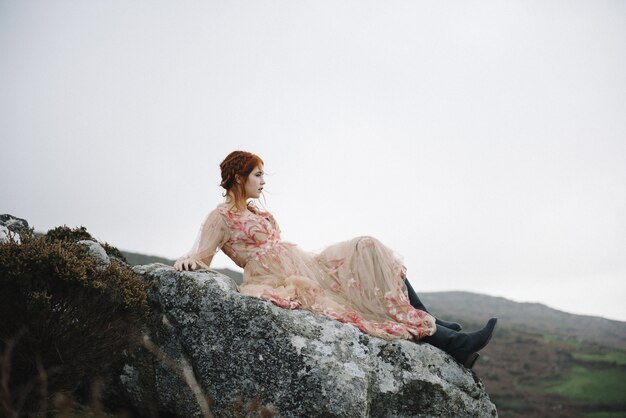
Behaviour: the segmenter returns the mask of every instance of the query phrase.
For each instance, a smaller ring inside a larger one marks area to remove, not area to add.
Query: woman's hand
[[[179,259],[175,262],[174,267],[179,271],[187,271],[196,270],[199,266],[195,260],[188,258],[183,258]]]

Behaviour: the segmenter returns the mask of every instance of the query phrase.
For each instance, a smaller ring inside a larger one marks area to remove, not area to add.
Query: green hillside
[[[626,417],[626,351],[623,347],[626,336],[626,324],[622,322],[561,312],[539,304],[518,303],[506,299],[464,292],[442,292],[438,293],[424,293],[422,299],[430,310],[445,319],[457,320],[463,324],[467,331],[475,330],[490,316],[499,316],[498,327],[490,344],[481,353],[481,358],[473,369],[485,385],[490,396],[498,408],[499,417]],[[572,325],[577,323],[582,325],[577,328]]]
[[[585,342],[592,342],[622,349],[626,349],[626,322],[617,321],[599,317],[572,314],[554,309],[540,303],[521,303],[512,301],[505,298],[467,292],[453,291],[445,292],[424,293],[422,299],[424,303],[434,314],[448,317],[465,325],[480,324],[492,316],[497,316],[501,322],[514,329],[541,334],[548,334]]]

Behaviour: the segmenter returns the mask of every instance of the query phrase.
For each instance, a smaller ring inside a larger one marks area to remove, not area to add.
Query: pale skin
[[[251,172],[245,180],[242,176],[236,175],[235,177],[238,187],[244,186],[244,200],[259,198],[263,189],[265,182],[263,168],[262,166],[256,166]],[[188,271],[195,270],[200,267],[194,260],[183,260],[175,263],[174,267],[180,271]],[[228,190],[226,198],[226,203],[234,204],[234,194],[232,188]],[[247,207],[245,211],[249,211]]]

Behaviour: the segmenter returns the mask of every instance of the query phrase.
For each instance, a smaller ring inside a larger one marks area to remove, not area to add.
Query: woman
[[[220,249],[238,265],[244,269],[244,280],[239,289],[241,293],[269,300],[282,308],[305,309],[331,317],[342,322],[353,324],[368,334],[387,339],[412,339],[425,341],[451,354],[460,363],[471,369],[478,356],[478,351],[488,344],[497,320],[493,317],[482,330],[472,333],[461,333],[459,324],[437,320],[428,313],[406,279],[405,268],[394,252],[373,237],[359,237],[329,246],[318,254],[304,251],[294,244],[282,241],[278,224],[269,212],[259,210],[248,200],[260,197],[264,184],[263,161],[256,155],[242,151],[233,151],[221,164],[221,185],[226,191],[225,202],[209,213],[202,225],[192,249],[175,263],[176,270],[208,269],[215,253]]]

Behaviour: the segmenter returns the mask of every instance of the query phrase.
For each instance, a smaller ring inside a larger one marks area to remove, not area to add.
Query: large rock
[[[274,405],[280,417],[420,417],[497,416],[496,410],[476,375],[456,363],[450,356],[427,344],[403,340],[387,341],[364,334],[355,327],[303,310],[286,310],[258,298],[241,295],[230,278],[212,271],[178,272],[172,267],[157,263],[133,268],[150,284],[149,297],[156,315],[148,332],[150,340],[172,361],[155,361],[155,351],[141,350],[129,357],[121,379],[127,395],[140,410],[150,403],[163,414],[185,417],[202,416],[197,392],[201,391],[214,400],[211,410],[218,417],[233,416],[233,401],[240,395],[247,400],[259,395],[264,403]],[[194,380],[199,386],[192,391]]]

